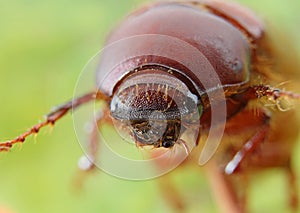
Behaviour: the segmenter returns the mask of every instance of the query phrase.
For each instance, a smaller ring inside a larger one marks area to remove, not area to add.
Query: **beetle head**
[[[134,73],[124,79],[115,92],[110,105],[112,117],[120,122],[124,126],[128,128],[130,133],[138,146],[152,146],[156,148],[162,147],[167,148],[173,147],[179,140],[181,136],[189,125],[199,123],[201,112],[201,105],[197,96],[191,92],[187,86],[179,79],[170,73],[165,71],[154,69],[146,69]]]

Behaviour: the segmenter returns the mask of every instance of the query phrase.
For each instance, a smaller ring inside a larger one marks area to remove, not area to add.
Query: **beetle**
[[[241,6],[227,2],[201,0],[197,1],[157,3],[149,5],[135,12],[124,21],[107,39],[107,46],[122,40],[122,45],[116,45],[111,53],[111,49],[103,54],[97,73],[97,90],[72,100],[48,114],[45,121],[34,126],[26,132],[14,139],[0,144],[0,151],[8,151],[15,143],[23,143],[28,136],[37,133],[44,126],[55,123],[69,111],[89,101],[100,100],[106,103],[104,116],[100,116],[97,121],[98,125],[115,122],[125,126],[138,147],[151,146],[156,149],[171,149],[176,146],[182,146],[187,155],[191,153],[189,141],[184,139],[185,133],[190,129],[195,130],[195,147],[209,134],[210,130],[225,124],[220,146],[204,148],[204,156],[200,161],[204,164],[218,148],[215,159],[224,172],[218,172],[212,163],[209,170],[213,173],[213,178],[220,176],[223,182],[224,193],[228,195],[229,212],[239,212],[245,209],[235,204],[237,199],[245,199],[230,191],[230,187],[235,186],[234,179],[235,174],[247,176],[252,169],[279,166],[286,169],[291,179],[291,189],[294,189],[295,179],[290,163],[291,153],[298,134],[298,122],[295,109],[290,108],[288,102],[299,98],[298,94],[281,89],[277,85],[298,75],[293,73],[296,67],[284,69],[285,61],[276,65],[272,63],[279,55],[265,32],[263,23],[252,12]],[[93,146],[89,158],[93,162],[84,164],[85,169],[92,169],[96,161],[97,146]],[[212,115],[222,110],[226,106],[225,121],[217,120],[213,122]],[[289,131],[274,124],[288,120],[295,128]],[[295,192],[291,191],[291,204],[295,209],[297,205],[297,197]],[[297,89],[296,85],[292,85],[290,90]]]

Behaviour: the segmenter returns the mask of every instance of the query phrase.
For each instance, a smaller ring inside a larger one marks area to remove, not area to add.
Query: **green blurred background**
[[[16,136],[41,119],[54,105],[62,103],[71,98],[78,75],[85,64],[103,45],[104,39],[108,33],[126,14],[137,6],[143,0],[97,0],[63,0],[57,1],[43,0],[39,1],[31,0],[0,0],[0,135],[0,139],[5,140]],[[172,212],[161,196],[155,181],[138,182],[121,180],[110,176],[102,172],[98,172],[87,179],[84,189],[79,193],[72,190],[72,180],[77,168],[77,161],[82,153],[74,132],[71,116],[67,116],[57,124],[51,133],[49,128],[44,129],[37,138],[37,144],[31,136],[22,147],[16,146],[11,153],[0,153],[0,213],[4,213],[4,209],[9,209],[13,212],[18,213],[87,212]],[[276,170],[271,170],[257,177],[251,188],[252,212],[287,212],[286,207],[287,193],[284,173]],[[249,6],[282,30],[290,34],[299,50],[300,0],[295,0],[239,0]],[[175,172],[173,179],[178,188],[185,191],[185,196],[189,205],[189,212],[218,212],[211,197],[208,184],[201,170],[194,166]],[[298,145],[295,155],[295,161],[300,162],[300,149]],[[300,173],[300,163],[296,163],[298,176]]]

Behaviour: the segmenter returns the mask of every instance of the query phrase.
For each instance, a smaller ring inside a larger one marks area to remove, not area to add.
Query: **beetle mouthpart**
[[[153,146],[156,148],[162,147],[167,148],[174,146],[175,142],[176,141],[177,141],[180,135],[181,125],[180,120],[174,121],[170,121],[164,120],[166,121],[156,120],[145,120],[143,121],[136,121],[131,124],[130,127],[134,140],[144,145],[148,145]]]

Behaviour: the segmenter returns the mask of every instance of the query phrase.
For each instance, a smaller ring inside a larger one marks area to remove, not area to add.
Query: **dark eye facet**
[[[171,147],[176,143],[173,141],[166,140],[168,141],[163,141],[162,143],[162,147],[167,148]]]

